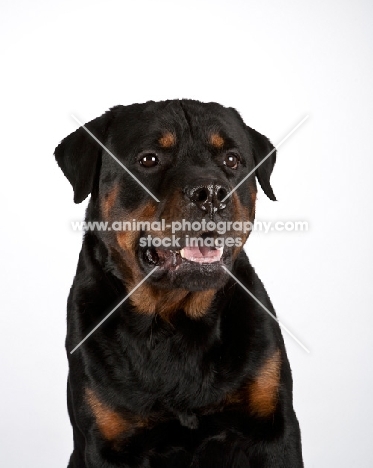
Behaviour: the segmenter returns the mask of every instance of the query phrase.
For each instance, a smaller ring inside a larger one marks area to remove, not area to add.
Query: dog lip
[[[153,264],[154,266],[158,265],[159,261],[159,257],[155,249],[151,249],[149,248],[145,250],[144,255],[145,260],[150,264]]]

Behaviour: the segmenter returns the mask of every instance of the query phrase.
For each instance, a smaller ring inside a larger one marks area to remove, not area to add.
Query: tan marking
[[[162,213],[161,217],[166,220],[166,224],[169,222],[180,220],[180,216],[184,213],[185,207],[185,199],[183,194],[181,190],[177,190],[177,191],[173,193],[170,197],[170,202],[166,204]]]
[[[236,192],[232,193],[233,215],[233,221],[251,221],[249,210],[242,204]],[[233,231],[225,235],[230,235],[234,238],[240,237],[241,241],[241,246],[237,246],[233,247],[233,251],[232,256],[235,261],[238,256],[249,236],[250,232]]]
[[[175,310],[183,301],[187,293],[183,290],[161,290],[157,289],[151,285],[144,283],[131,295],[130,300],[131,302],[139,313],[152,314],[158,313],[161,315],[167,315],[171,310]],[[129,289],[132,289],[134,285],[129,285]]]
[[[159,145],[163,148],[169,148],[174,146],[176,142],[176,138],[174,134],[170,132],[166,132],[158,141]]]
[[[118,195],[119,189],[119,185],[115,185],[109,192],[104,195],[101,205],[101,209],[104,219],[108,219],[111,211],[114,205]]]
[[[215,148],[220,149],[223,147],[225,142],[224,141],[223,137],[217,133],[215,133],[210,136],[210,141],[211,145]]]
[[[256,202],[257,196],[257,192],[256,190],[252,190],[250,195],[251,201],[250,217],[250,221],[253,222],[255,218]]]
[[[134,259],[135,257],[136,244],[138,237],[138,232],[130,230],[131,231],[118,231],[116,235],[117,241],[120,247],[124,250],[131,254],[132,253]],[[131,221],[134,219],[138,222],[144,221],[148,221],[152,222],[156,211],[156,206],[152,203],[148,203],[148,204],[127,214],[126,218]]]
[[[280,378],[281,358],[279,349],[272,356],[265,361],[254,381],[250,384],[248,389],[249,395],[249,405],[252,413],[260,417],[267,417],[274,413],[277,404]]]
[[[257,192],[256,191],[252,191],[250,196],[251,198],[251,202],[254,206],[255,205],[257,196]]]
[[[133,426],[119,414],[107,406],[99,400],[94,391],[90,389],[86,389],[86,399],[91,409],[96,421],[96,423],[102,435],[106,440],[113,441],[119,437],[123,433],[129,430]]]
[[[137,233],[138,232],[130,230],[132,231],[118,231],[116,235],[119,246],[124,250],[129,251],[133,248],[137,240]]]
[[[208,290],[191,293],[189,295],[188,300],[184,305],[184,309],[185,313],[191,317],[196,318],[203,316],[207,311],[211,305],[212,302],[215,296],[216,290],[210,289],[212,290]]]
[[[204,315],[207,311],[211,304],[216,292],[215,290],[211,290],[191,292],[187,290],[179,289],[163,290],[165,289],[157,289],[151,285],[147,284],[143,284],[131,295],[130,299],[132,304],[136,307],[137,311],[141,313],[152,314],[157,313],[164,319],[168,320],[173,313],[179,310],[183,310],[189,316],[193,318],[198,318]]]

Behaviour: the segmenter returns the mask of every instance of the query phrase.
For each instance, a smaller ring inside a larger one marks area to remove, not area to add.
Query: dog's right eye
[[[147,154],[142,154],[139,159],[139,163],[144,167],[149,168],[156,166],[157,164],[158,166],[159,160],[156,154],[154,153],[145,153]]]

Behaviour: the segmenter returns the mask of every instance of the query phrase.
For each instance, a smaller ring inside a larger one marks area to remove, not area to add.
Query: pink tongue
[[[204,247],[185,247],[183,250],[184,258],[188,260],[200,263],[210,263],[219,261],[222,255],[222,249],[211,249],[213,248],[202,246]]]

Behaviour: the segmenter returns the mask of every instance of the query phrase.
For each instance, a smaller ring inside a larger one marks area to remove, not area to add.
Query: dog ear
[[[97,175],[101,165],[101,160],[102,148],[83,127],[81,127],[62,140],[55,150],[54,154],[57,162],[64,174],[72,185],[74,192],[74,203],[80,203],[92,192]],[[111,109],[103,115],[89,122],[85,126],[101,143],[105,144],[108,129],[113,118],[113,109]]]
[[[250,127],[247,127],[249,131],[250,139],[252,143],[253,153],[256,167],[259,163],[261,165],[256,169],[255,173],[262,189],[270,200],[277,201],[270,183],[270,179],[276,160],[276,150],[268,138]],[[267,157],[270,152],[271,156]]]

